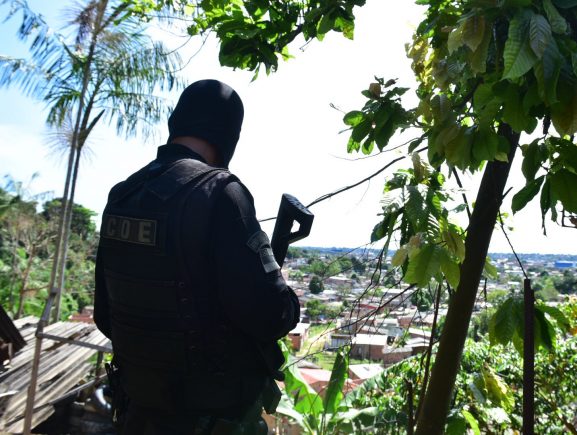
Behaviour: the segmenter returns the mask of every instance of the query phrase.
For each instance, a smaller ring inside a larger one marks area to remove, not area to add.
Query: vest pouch
[[[156,331],[152,328],[142,329],[117,322],[113,318],[112,323],[112,337],[115,355],[122,361],[130,363],[131,365],[175,372],[185,373],[187,369],[188,353],[184,333],[167,331]]]
[[[122,311],[124,314],[131,315],[145,319],[171,319],[178,318],[179,311],[178,296],[178,290],[174,280],[168,280],[136,278],[105,269],[104,273],[109,297],[112,306],[114,310]],[[165,325],[161,323],[156,326],[163,329],[167,329]]]

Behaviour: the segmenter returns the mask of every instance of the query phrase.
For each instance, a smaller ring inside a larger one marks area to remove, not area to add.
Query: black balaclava
[[[240,134],[244,113],[243,104],[238,94],[229,86],[217,80],[202,80],[189,85],[182,93],[177,104],[168,120],[169,137],[168,142],[179,136],[192,136],[204,139],[216,147],[221,158],[223,167],[227,168],[235,150]]]

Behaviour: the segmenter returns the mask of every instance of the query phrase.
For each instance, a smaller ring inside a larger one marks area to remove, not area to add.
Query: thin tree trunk
[[[74,149],[71,145],[69,156],[64,190],[59,217],[57,236],[55,242],[55,248],[49,284],[49,296],[55,292],[57,295],[56,304],[59,305],[59,291],[55,287],[61,256],[61,249],[63,245],[65,223],[66,224],[65,218],[70,186],[74,164],[74,158],[76,154]],[[53,321],[56,321],[58,317],[54,316]]]
[[[460,268],[461,279],[458,287],[451,299],[425,398],[417,424],[416,435],[435,435],[443,433],[457,375],[472,313],[492,234],[497,218],[510,168],[518,145],[519,135],[511,130],[508,125],[502,124],[499,128],[499,134],[507,139],[511,147],[507,163],[496,161],[488,163],[484,173],[468,228],[465,242],[466,252],[465,258]]]
[[[79,99],[78,108],[71,144],[71,154],[79,158],[80,152],[76,152],[79,147],[79,137],[84,108],[84,101],[87,92],[90,79],[90,69],[94,56],[98,37],[102,29],[102,24],[108,0],[101,0],[98,6],[98,15],[95,21],[87,57],[84,67],[82,88]],[[72,212],[72,202],[67,196],[63,198],[62,211],[62,224],[59,235],[60,241],[56,246],[62,246],[61,254],[55,257],[55,262],[53,266],[51,278],[51,289],[54,282],[59,282],[59,288],[56,289],[56,297],[54,310],[52,319],[53,323],[59,319],[61,311],[61,298],[62,288],[64,284],[64,271],[66,263],[68,239]],[[70,189],[72,193],[75,189],[76,177],[72,176],[72,180],[68,179],[68,173],[65,188],[65,196]],[[78,162],[74,161],[75,172],[77,172]],[[69,161],[69,167],[70,173],[73,171]]]
[[[18,310],[15,316],[16,320],[20,318],[23,312],[24,304],[24,294],[27,287],[27,283],[30,273],[33,261],[35,257],[36,253],[36,246],[32,245],[31,251],[29,254],[28,260],[23,276],[21,286],[19,302]]]
[[[65,275],[67,255],[72,218],[75,192],[76,187],[82,147],[78,147],[76,154],[75,163],[73,172],[70,192],[69,205],[66,209],[66,214],[65,219],[66,225],[64,229],[62,255],[62,261],[61,261],[58,275],[59,291],[57,299],[57,303],[55,309],[55,321],[60,320],[61,310],[61,303],[62,293],[65,288]]]

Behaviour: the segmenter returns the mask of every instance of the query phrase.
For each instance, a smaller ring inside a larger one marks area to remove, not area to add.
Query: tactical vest
[[[226,322],[216,296],[215,281],[210,259],[211,214],[217,198],[226,184],[237,179],[227,171],[213,168],[195,159],[183,159],[164,167],[155,161],[112,189],[102,219],[100,250],[109,302],[113,346],[116,360],[120,368],[122,384],[128,396],[140,406],[174,411],[185,410],[199,411],[232,408],[255,401],[267,377],[265,365],[254,342]],[[184,215],[185,204],[195,204],[195,212]]]

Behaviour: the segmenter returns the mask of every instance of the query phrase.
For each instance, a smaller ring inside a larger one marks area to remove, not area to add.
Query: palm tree
[[[17,35],[24,40],[30,40],[30,59],[17,59],[0,55],[0,86],[18,86],[28,95],[43,101],[48,107],[47,125],[62,128],[67,118],[73,119],[59,228],[49,288],[56,299],[53,320],[60,317],[60,297],[64,284],[65,268],[72,207],[78,174],[80,158],[88,137],[96,125],[103,120],[115,125],[118,134],[130,137],[140,131],[145,138],[152,133],[152,126],[167,116],[170,109],[156,92],[183,86],[177,75],[182,61],[176,52],[169,52],[162,43],[153,41],[140,21],[132,16],[123,2],[116,0],[88,0],[69,9],[66,28],[72,31],[70,36],[53,32],[41,16],[30,10],[26,0],[0,0],[0,5],[11,4],[9,18],[21,11],[23,20]]]

